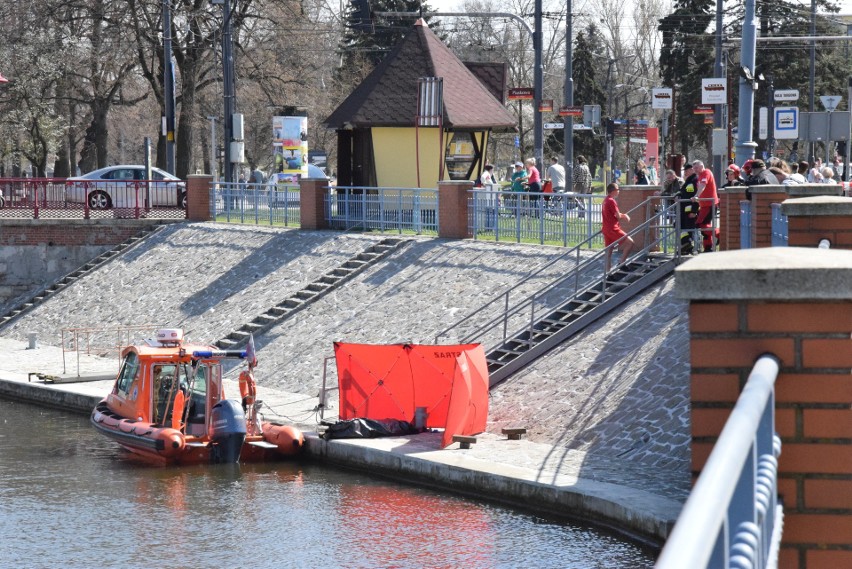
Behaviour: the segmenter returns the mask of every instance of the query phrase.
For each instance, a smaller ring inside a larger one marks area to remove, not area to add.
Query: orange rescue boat
[[[157,337],[143,344],[126,347],[122,352],[122,364],[112,391],[92,410],[91,421],[96,429],[138,457],[161,464],[227,463],[260,461],[299,454],[304,446],[303,434],[295,427],[261,420],[253,375],[256,360],[252,340],[246,350],[222,350],[206,345],[184,344],[182,329],[165,329],[157,332]],[[240,374],[241,401],[226,399],[222,382],[222,363],[229,359],[248,360],[248,369]]]

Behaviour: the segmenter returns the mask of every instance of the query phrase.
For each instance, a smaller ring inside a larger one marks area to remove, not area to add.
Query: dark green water
[[[394,483],[357,473],[291,462],[256,465],[155,468],[128,461],[117,445],[96,433],[85,417],[0,399],[0,569],[9,568],[425,568],[516,568],[639,569],[653,566],[653,552],[602,531],[462,498]]]

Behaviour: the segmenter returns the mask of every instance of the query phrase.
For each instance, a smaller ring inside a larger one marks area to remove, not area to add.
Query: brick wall
[[[115,220],[111,219],[81,220],[40,220],[0,220],[0,246],[34,246],[38,245],[57,246],[88,246],[115,245],[124,241],[153,223],[148,220]]]
[[[328,224],[325,218],[325,207],[324,202],[328,184],[328,180],[306,179],[300,180],[300,225],[302,230],[309,230],[326,229]]]
[[[468,225],[468,199],[474,182],[466,181],[445,181],[439,183],[438,191],[439,213],[438,222],[439,220],[438,236],[442,238],[461,239],[472,237]]]
[[[106,219],[84,220],[19,220],[5,219],[0,221],[0,304],[20,296],[26,295],[62,276],[69,273],[98,255],[138,233],[152,222],[145,220],[126,220]]]
[[[746,187],[742,186],[735,186],[727,188],[723,188],[719,190],[720,204],[720,250],[735,250],[740,249],[741,237],[741,232],[740,225],[741,221],[740,210],[740,202],[746,199]]]
[[[840,195],[843,191],[842,186],[825,184],[804,184],[806,185],[772,186],[768,185],[747,187],[739,186],[719,189],[720,205],[720,250],[736,250],[740,248],[741,233],[740,224],[740,202],[747,199],[747,191],[751,199],[752,225],[752,247],[766,247],[771,245],[771,224],[772,216],[771,205],[795,197],[834,196]]]
[[[788,242],[790,246],[816,247],[822,239],[829,239],[832,248],[852,249],[852,197],[817,196],[816,197],[789,199],[782,203],[782,211],[788,218]]]
[[[640,186],[632,185],[630,186],[621,186],[618,199],[619,211],[625,214],[649,198],[654,196],[660,191],[660,187],[644,185]],[[625,232],[629,233],[653,216],[654,212],[652,208],[643,207],[629,214],[631,218],[630,222],[621,222],[620,225]],[[645,231],[631,237],[635,243],[635,251],[640,250],[646,246],[645,239]],[[652,242],[656,240],[656,229],[650,228],[648,235],[649,241]],[[659,206],[659,200],[654,204]]]
[[[186,219],[194,221],[208,221],[213,219],[210,200],[210,186],[213,179],[210,175],[190,175],[187,179],[187,212]]]
[[[692,467],[695,475],[701,470],[758,356],[769,351],[781,360],[781,370],[776,386],[776,430],[784,442],[779,460],[779,488],[785,511],[780,567],[787,569],[833,569],[852,566],[852,251],[803,248],[770,248],[702,255],[677,268],[676,285],[679,295],[690,300],[691,403],[692,413]]]

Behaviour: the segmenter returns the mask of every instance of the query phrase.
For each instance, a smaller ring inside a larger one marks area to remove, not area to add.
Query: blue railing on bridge
[[[337,186],[326,193],[325,206],[325,216],[330,228],[349,230],[368,230],[384,232],[438,235],[438,190],[434,188],[357,187],[347,186]]]
[[[547,244],[575,245],[596,234],[601,226],[601,209],[605,194],[592,195],[588,194],[497,191],[476,189],[469,192],[468,209],[468,227],[474,239]],[[603,237],[588,242],[587,247],[603,248]]]
[[[748,249],[752,247],[752,221],[751,202],[747,200],[743,200],[739,202],[740,214],[740,249]]]
[[[788,221],[787,216],[782,213],[782,204],[774,202],[771,206],[772,215],[771,224],[771,245],[774,247],[784,247],[788,246]]]
[[[211,185],[211,215],[215,221],[282,226],[300,226],[300,193],[298,184],[269,183],[265,184],[247,183],[232,183],[218,182]]]
[[[777,502],[777,476],[781,442],[775,431],[775,383],[779,370],[779,361],[769,354],[759,357],[698,479],[656,564],[656,569],[765,568],[777,566],[778,548],[780,544],[782,511]]]

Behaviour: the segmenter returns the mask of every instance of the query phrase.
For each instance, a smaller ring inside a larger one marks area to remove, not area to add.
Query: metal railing
[[[438,212],[438,190],[434,188],[410,188],[338,186],[329,190],[325,200],[325,217],[331,228],[337,229],[437,235],[439,219]]]
[[[772,216],[771,223],[771,245],[774,247],[784,247],[788,246],[788,221],[787,216],[782,213],[782,204],[778,203],[771,203]]]
[[[456,331],[456,341],[462,343],[474,341],[494,344],[487,351],[508,339],[519,329],[534,325],[538,314],[542,315],[560,303],[586,289],[604,286],[608,271],[604,260],[608,252],[614,256],[612,245],[584,258],[580,254],[583,249],[587,249],[591,241],[603,240],[602,233],[598,231],[556,259],[548,260],[504,292],[498,295],[446,329],[436,334],[436,344]],[[645,201],[628,211],[628,215],[644,210],[647,220],[628,233],[632,237],[642,236],[643,248],[633,252],[627,262],[652,250],[659,250],[661,254],[676,258],[680,256],[680,232],[679,203],[673,203],[661,209],[657,208],[662,198],[656,197]],[[565,260],[571,260],[571,268],[564,271],[564,275],[552,280],[535,292],[530,292],[523,286]],[[674,220],[674,225],[670,225],[667,220]]]
[[[219,182],[211,184],[211,214],[214,221],[247,224],[293,227],[300,226],[300,192],[298,184],[276,183],[263,184],[240,182],[234,183]]]
[[[145,325],[128,326],[109,328],[63,328],[60,332],[60,336],[63,358],[63,373],[67,373],[66,354],[73,354],[76,360],[77,370],[77,376],[80,377],[80,356],[84,354],[102,356],[116,354],[117,362],[120,363],[121,350],[125,347],[141,340],[143,334],[153,333],[164,327],[155,325],[147,324]]]
[[[29,219],[78,219],[111,218],[182,219],[186,217],[185,206],[185,186],[183,182],[154,180],[70,180],[63,178],[0,178],[0,218]]]
[[[573,245],[583,242],[590,248],[603,246],[603,238],[588,240],[595,235],[601,224],[601,207],[606,194],[546,193],[500,191],[476,189],[469,192],[468,204],[468,227],[474,239],[488,239],[529,243]]]
[[[779,369],[779,361],[768,353],[758,358],[740,395],[656,563],[656,569],[748,568],[760,569],[777,566],[777,557],[780,540],[782,511],[777,502],[777,473],[781,442],[774,429],[774,388]]]

